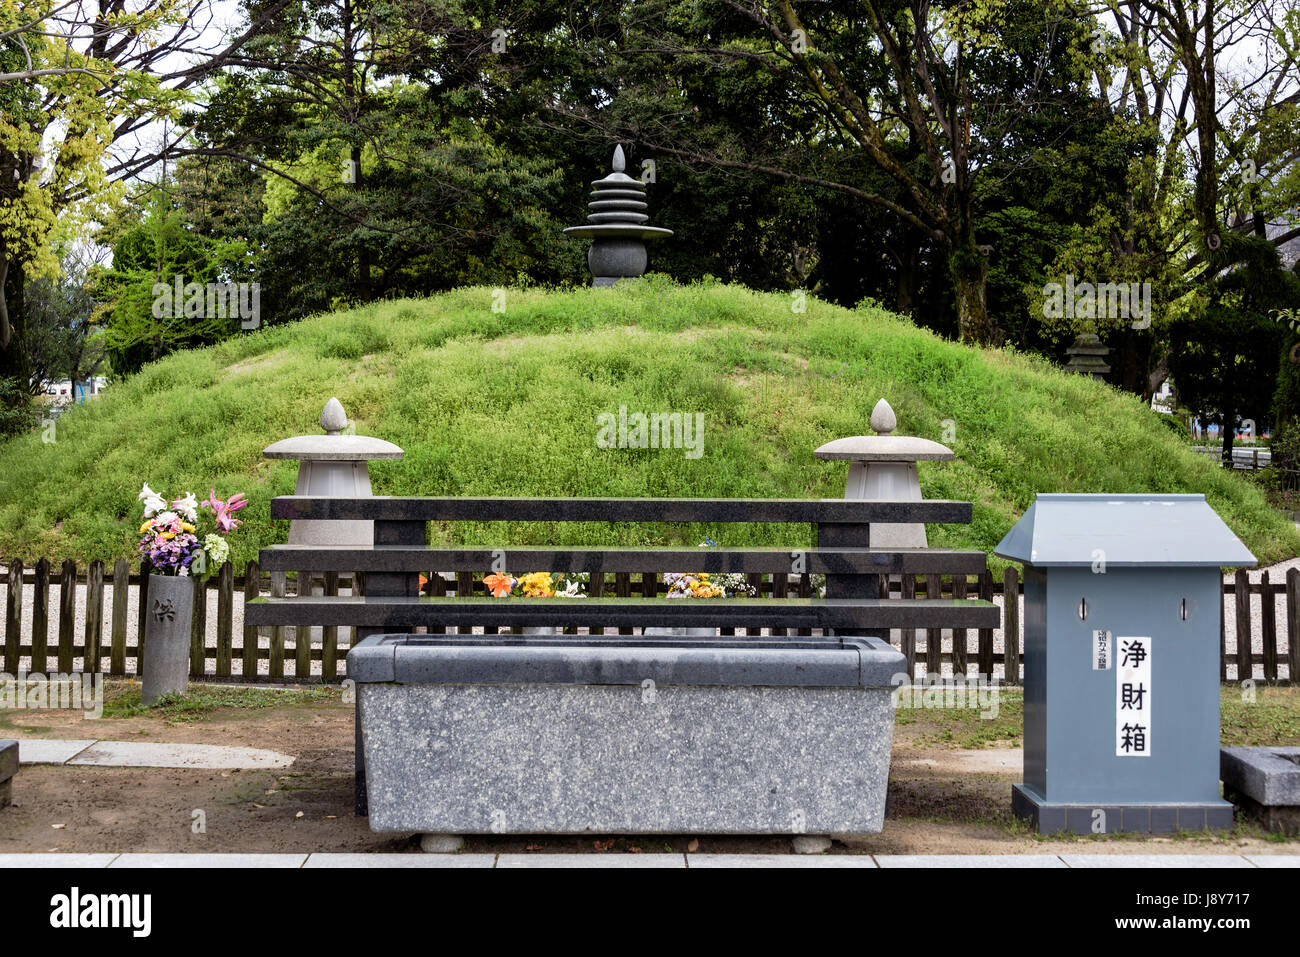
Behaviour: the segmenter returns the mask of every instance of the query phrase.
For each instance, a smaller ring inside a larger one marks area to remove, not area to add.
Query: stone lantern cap
[[[954,458],[952,450],[941,444],[924,438],[890,435],[897,424],[896,415],[883,397],[873,409],[869,425],[879,434],[872,436],[855,436],[838,439],[825,444],[814,451],[818,459],[875,462],[914,462],[924,460],[950,460]]]
[[[375,459],[400,459],[405,452],[395,444],[370,436],[340,434],[349,422],[338,398],[332,397],[324,408],[320,421],[327,434],[298,436],[278,441],[264,449],[263,456],[272,459],[288,459],[308,461],[359,461]]]

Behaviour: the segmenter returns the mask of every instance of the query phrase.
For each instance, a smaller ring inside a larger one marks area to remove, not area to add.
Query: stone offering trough
[[[384,635],[368,638],[348,654],[348,675],[356,681],[369,796],[370,827],[375,831],[450,834],[626,833],[874,833],[882,827],[892,736],[891,680],[904,666],[904,656],[876,638],[647,640]]]

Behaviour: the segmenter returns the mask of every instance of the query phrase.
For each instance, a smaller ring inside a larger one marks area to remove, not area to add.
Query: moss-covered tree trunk
[[[954,286],[960,339],[964,344],[985,345],[991,343],[993,332],[986,304],[987,257],[970,241],[949,257],[949,268]]]

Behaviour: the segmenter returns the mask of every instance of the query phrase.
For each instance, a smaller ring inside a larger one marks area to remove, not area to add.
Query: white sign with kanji
[[[1152,639],[1148,637],[1120,637],[1115,638],[1116,706],[1116,755],[1120,757],[1145,757],[1151,754],[1151,679]]]

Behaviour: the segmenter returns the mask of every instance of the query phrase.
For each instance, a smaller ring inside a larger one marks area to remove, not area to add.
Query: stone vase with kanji
[[[164,695],[171,693],[183,694],[187,691],[194,590],[194,581],[189,577],[156,575],[150,574],[148,586],[143,658],[142,704],[151,705]]]

